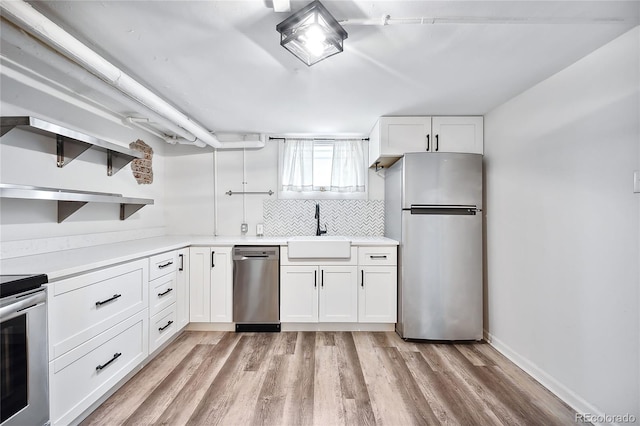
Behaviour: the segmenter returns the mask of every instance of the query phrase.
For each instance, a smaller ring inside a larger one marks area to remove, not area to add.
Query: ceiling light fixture
[[[303,62],[309,66],[343,51],[343,41],[349,36],[339,23],[320,2],[316,0],[278,24],[275,29],[281,34],[281,45]]]

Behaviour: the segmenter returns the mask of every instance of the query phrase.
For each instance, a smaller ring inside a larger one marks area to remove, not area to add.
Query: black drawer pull
[[[180,266],[178,270],[181,271],[185,270],[184,269],[184,256],[183,254],[179,254],[180,260]]]
[[[169,293],[174,290],[172,288],[168,288],[165,292],[159,293],[158,294],[159,297],[161,297]]]
[[[114,296],[110,298],[103,301],[99,301],[95,303],[96,306],[100,306],[115,300],[121,297],[123,295],[119,294],[115,294]]]
[[[121,353],[115,353],[112,358],[109,361],[102,365],[98,365],[96,368],[97,371],[99,371],[103,369],[109,365],[119,357],[123,354]]]
[[[168,263],[162,265],[158,265],[158,268],[162,269],[163,268],[164,268],[173,264],[173,261],[171,261],[167,262]]]
[[[361,287],[364,288],[364,271],[365,270],[361,269]]]
[[[211,254],[211,267],[214,268],[215,266],[215,251],[212,251]]]
[[[369,257],[372,259],[387,259],[387,255],[370,255]]]
[[[157,330],[162,331],[163,331],[171,325],[174,322],[170,320],[165,326],[161,327]]]

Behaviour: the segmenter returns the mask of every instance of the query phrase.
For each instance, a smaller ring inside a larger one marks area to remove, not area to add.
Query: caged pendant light
[[[347,38],[348,34],[338,22],[320,2],[316,0],[306,6],[277,25],[276,29],[281,35],[281,45],[306,64],[310,66],[320,61],[343,51],[343,41]]]

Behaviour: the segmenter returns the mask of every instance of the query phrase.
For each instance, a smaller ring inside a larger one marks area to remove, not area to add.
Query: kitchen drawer
[[[149,353],[153,352],[177,332],[176,313],[176,305],[173,304],[152,317],[150,321],[149,340]]]
[[[150,281],[149,286],[149,303],[150,315],[152,316],[159,312],[170,305],[175,303],[177,291],[176,273],[161,277],[157,279]]]
[[[149,279],[153,280],[162,276],[172,273],[176,271],[177,261],[177,255],[176,251],[172,251],[152,256],[149,259]]]
[[[68,425],[110,389],[138,366],[148,355],[148,312],[146,309],[127,319],[55,360],[49,363],[50,393],[50,411],[52,424]]]
[[[397,246],[362,246],[358,248],[358,266],[378,265],[382,266],[393,265],[397,265]]]
[[[52,360],[112,327],[121,321],[148,307],[148,259],[136,261],[99,270],[53,283],[49,287],[48,310],[49,344],[49,358]]]

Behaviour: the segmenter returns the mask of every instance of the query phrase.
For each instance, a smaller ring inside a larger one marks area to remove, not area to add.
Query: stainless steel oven
[[[2,275],[0,283],[0,426],[45,425],[49,423],[49,401],[48,394],[46,300],[45,289],[40,286],[48,281],[46,275],[28,276],[10,276]]]

